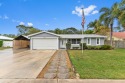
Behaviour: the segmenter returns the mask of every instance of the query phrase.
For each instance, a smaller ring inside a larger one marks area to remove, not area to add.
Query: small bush
[[[96,46],[87,46],[88,50],[95,50],[96,48]]]
[[[83,49],[87,49],[87,47],[86,43],[83,43]],[[82,43],[80,43],[80,49],[82,49]]]
[[[111,50],[113,48],[109,45],[103,45],[99,46],[87,46],[88,50]]]
[[[3,41],[0,40],[0,47],[4,46],[3,45]]]
[[[97,46],[96,45],[95,50],[100,50],[101,48],[101,46]]]
[[[101,50],[111,50],[113,48],[109,45],[102,45],[101,48]]]
[[[71,49],[71,44],[72,43],[68,42],[66,44],[66,49]]]

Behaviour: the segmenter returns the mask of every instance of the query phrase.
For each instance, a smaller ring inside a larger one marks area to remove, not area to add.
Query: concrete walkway
[[[44,78],[47,79],[55,79],[53,78],[62,79],[68,79],[70,77],[69,74],[69,68],[68,67],[66,58],[64,52],[65,54],[65,50],[59,50],[55,55],[55,56],[51,62],[47,72],[44,74]]]
[[[78,79],[80,80],[74,79],[62,79],[58,80],[54,79],[0,79],[0,83],[125,83],[125,80],[114,80],[100,79]]]

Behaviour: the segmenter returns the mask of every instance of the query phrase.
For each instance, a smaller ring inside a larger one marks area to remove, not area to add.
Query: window
[[[69,42],[72,44],[80,44],[81,43],[81,39],[68,39],[68,43]]]
[[[100,45],[100,38],[97,38],[96,40],[96,44],[99,45]]]
[[[87,38],[87,45],[91,45],[91,38]]]
[[[72,44],[76,44],[76,39],[72,39]]]
[[[80,44],[81,42],[81,40],[79,39],[77,39],[77,44]]]

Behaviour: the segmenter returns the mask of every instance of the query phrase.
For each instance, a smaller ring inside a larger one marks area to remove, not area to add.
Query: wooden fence
[[[29,47],[30,41],[26,40],[13,40],[13,49],[16,49],[25,48]]]
[[[118,48],[125,48],[125,41],[112,41],[113,45],[113,47]],[[105,43],[105,45],[110,45],[110,41],[108,40],[106,40]]]

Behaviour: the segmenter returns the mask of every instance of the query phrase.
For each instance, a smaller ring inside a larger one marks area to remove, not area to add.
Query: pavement
[[[0,83],[125,83],[125,80],[119,80],[105,79],[58,79],[60,80],[54,79],[0,79]]]
[[[0,83],[125,83],[125,82],[124,78],[123,80],[118,79],[120,80],[110,79],[67,79],[69,78],[65,79],[44,79],[46,78],[42,79],[36,79],[36,78],[40,72],[44,67],[47,63],[51,57],[55,52],[55,50],[41,50],[27,51],[14,54],[13,55],[13,50],[11,49],[7,49],[0,51]],[[58,56],[52,61],[56,61],[52,63],[54,64],[56,63],[58,64],[58,68],[56,69],[58,69],[60,65],[61,65],[65,66],[65,58],[62,56]],[[65,72],[66,74],[66,71],[62,71],[60,72]],[[59,59],[62,57],[64,59]],[[59,63],[56,62],[57,59]],[[63,53],[58,53],[61,54]],[[62,63],[63,61],[64,63]],[[61,62],[62,64],[60,64]]]
[[[0,51],[0,79],[33,79],[37,78],[37,77],[42,70],[50,59],[55,52],[57,50],[30,50],[14,54],[13,55],[12,49],[8,49]]]

